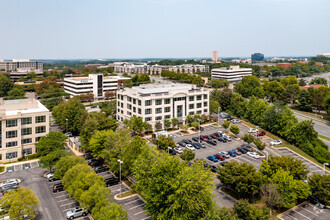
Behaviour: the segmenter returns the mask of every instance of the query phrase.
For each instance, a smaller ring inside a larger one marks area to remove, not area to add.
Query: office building
[[[218,60],[218,52],[217,51],[213,51],[212,54],[212,60],[213,62],[217,62]]]
[[[330,58],[330,53],[323,53],[321,54],[316,55],[318,56],[322,56]]]
[[[241,80],[244,76],[248,76],[252,75],[252,68],[240,68],[240,66],[229,66],[231,67],[227,67],[212,69],[211,75],[212,79],[225,79],[229,81],[230,82],[237,82]]]
[[[18,72],[14,71],[16,72],[10,72],[10,75],[9,73],[11,81],[16,82],[22,77],[27,77],[29,73],[28,71],[22,71]],[[36,73],[36,77],[43,77],[43,72],[36,72],[35,75]]]
[[[149,123],[154,127],[157,121],[163,125],[164,118],[165,119],[179,118],[180,123],[185,123],[186,115],[204,114],[209,115],[209,90],[204,88],[200,88],[195,85],[189,84],[147,84],[145,85],[141,85],[137,87],[127,88],[118,90],[117,95],[117,119],[122,122],[126,119],[128,119],[134,115],[141,118]]]
[[[264,59],[264,54],[260,53],[255,53],[251,55],[251,58],[252,62],[255,61],[263,61]]]
[[[130,78],[118,76],[103,76],[103,74],[89,74],[89,76],[87,77],[76,77],[64,78],[64,91],[73,96],[91,93],[94,94],[94,99],[100,100],[104,99],[104,93],[108,91],[111,92],[116,92],[118,89],[120,85],[122,85],[123,81],[127,80],[131,79]]]
[[[23,60],[19,60],[15,59],[11,61],[0,61],[0,71],[5,72],[29,72],[42,73],[43,71],[43,63],[39,61],[30,61],[29,59]]]
[[[0,97],[0,112],[1,128],[0,145],[0,162],[7,162],[11,160],[16,160],[22,156],[36,153],[36,149],[35,145],[41,137],[46,136],[49,132],[49,110],[45,106],[35,99],[4,100]]]

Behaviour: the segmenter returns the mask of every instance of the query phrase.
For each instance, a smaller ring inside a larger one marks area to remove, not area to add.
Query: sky
[[[0,59],[78,59],[101,58],[179,58],[212,57],[212,50],[217,50],[220,57],[246,57],[255,52],[260,52],[268,56],[313,56],[320,53],[330,52],[330,0],[324,0],[0,0]]]

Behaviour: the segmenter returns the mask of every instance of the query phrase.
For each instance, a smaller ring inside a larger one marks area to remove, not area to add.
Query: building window
[[[156,108],[156,114],[158,114],[162,113],[162,108]]]
[[[27,155],[32,154],[32,148],[29,148],[22,150],[22,152],[25,156],[25,153]]]
[[[197,111],[197,114],[201,114],[203,112],[201,111]]]
[[[157,121],[162,120],[162,116],[158,116],[154,119]]]
[[[122,95],[118,94],[118,99],[120,99],[120,96]]]
[[[25,138],[27,139],[22,139],[21,143],[23,144],[21,145],[25,144],[32,143],[32,138]]]
[[[207,94],[204,94],[204,99],[207,99]]]
[[[197,97],[197,100],[201,100],[202,98],[201,94],[200,96],[199,94]]]
[[[21,121],[21,125],[32,124],[32,117],[25,117],[27,118],[22,118]]]
[[[13,127],[17,126],[17,119],[12,119],[14,120],[7,120],[6,123],[6,127]]]
[[[170,119],[171,117],[171,115],[165,115],[165,119]]]
[[[138,108],[138,114],[141,114],[141,110],[142,109]]]
[[[6,159],[18,158],[17,157],[17,152],[13,152],[9,153],[6,153]]]
[[[132,108],[131,104],[127,104],[127,108],[131,110]]]
[[[157,99],[156,101],[156,105],[162,105],[162,99]]]
[[[7,131],[6,134],[6,138],[16,138],[17,136],[17,130],[13,131]]]
[[[197,103],[197,108],[201,108],[202,107],[202,103]]]
[[[189,104],[189,109],[194,109],[194,104]]]
[[[124,96],[122,94],[121,96],[121,100],[124,100]]]
[[[152,100],[146,100],[145,102],[145,106],[151,106],[152,104]]]
[[[41,137],[36,137],[35,140],[36,144],[40,139]]]
[[[194,115],[194,112],[189,112],[189,115]]]
[[[189,101],[194,101],[194,96],[189,96]]]
[[[136,110],[136,107],[133,107],[133,111],[135,114]]]
[[[32,134],[32,128],[25,128],[21,129],[21,135],[28,135]]]
[[[131,116],[133,114],[131,112],[127,112],[127,114]]]
[[[6,143],[6,147],[13,147],[17,146],[17,141],[12,141],[14,142],[8,142]]]
[[[123,108],[123,103],[121,103],[121,108]]]
[[[205,113],[209,110],[206,109],[204,109],[204,113]]]
[[[127,96],[127,101],[130,102],[131,102],[131,97]]]
[[[166,113],[171,111],[171,108],[169,107],[165,107],[165,110],[164,110]]]
[[[204,102],[204,107],[208,106],[208,102]]]
[[[145,121],[151,121],[151,117],[147,117],[146,116]]]
[[[35,119],[36,120],[35,123],[41,123],[46,121],[46,116],[36,116]]]
[[[180,97],[176,98],[173,98],[173,101],[179,101],[186,100],[186,97]]]
[[[145,109],[145,113],[146,115],[151,114],[151,109]]]
[[[138,100],[138,105],[141,106],[141,100]]]
[[[44,126],[40,126],[35,128],[36,130],[35,134],[36,133],[39,134],[37,133],[42,133],[46,132],[46,127]]]
[[[164,102],[166,104],[170,104],[170,99],[165,99]]]
[[[133,100],[133,104],[136,104],[136,99],[134,98]]]
[[[120,106],[120,102],[118,102],[118,106]]]

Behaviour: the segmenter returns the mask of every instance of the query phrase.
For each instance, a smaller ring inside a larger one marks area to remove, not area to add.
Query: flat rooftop
[[[63,78],[66,80],[81,81],[92,81],[92,79],[88,76],[84,77],[69,77]],[[116,76],[104,76],[103,79],[106,80],[127,80],[132,79],[128,77]]]
[[[4,115],[9,116],[18,115],[19,113],[23,114],[39,112],[49,112],[49,111],[42,103],[35,99],[31,98],[27,99],[9,100],[6,100],[0,99],[0,115]]]
[[[125,88],[125,90],[141,94],[150,94],[163,93],[173,91],[181,90],[185,90],[200,89],[199,87],[196,87],[196,85],[188,84],[144,84],[142,85],[130,88]]]

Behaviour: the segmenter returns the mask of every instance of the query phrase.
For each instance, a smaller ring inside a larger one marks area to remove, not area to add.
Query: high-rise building
[[[29,59],[23,60],[18,60],[13,59],[12,61],[0,61],[0,71],[9,72],[29,72],[42,73],[43,71],[43,63],[39,61],[30,61]]]
[[[260,53],[255,53],[251,55],[252,62],[255,61],[263,61],[264,59],[264,54]]]
[[[217,62],[218,58],[218,51],[213,51],[212,56],[212,60],[213,62]]]

